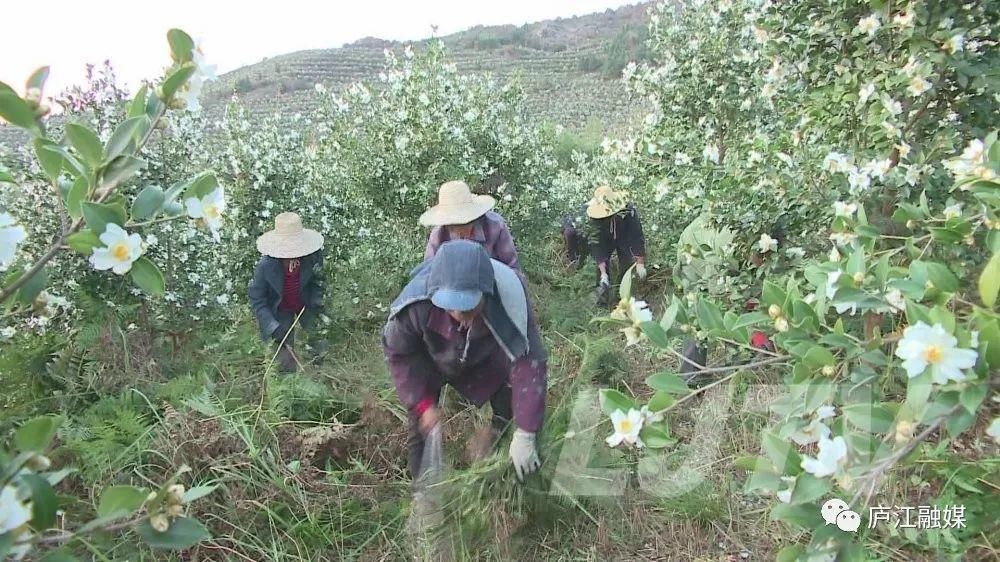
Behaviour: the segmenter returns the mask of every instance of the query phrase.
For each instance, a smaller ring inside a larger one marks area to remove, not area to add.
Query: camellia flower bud
[[[154,491],[148,494],[146,498],[146,502],[151,502],[155,500],[158,495],[158,493]]]
[[[911,440],[914,434],[915,426],[913,422],[906,420],[901,420],[896,424],[895,439],[896,442],[902,444]]]
[[[35,109],[35,113],[36,117],[43,117],[49,114],[51,110],[50,106],[44,103],[40,103]]]
[[[777,331],[781,332],[785,332],[789,330],[789,325],[787,319],[783,317],[778,317],[780,318],[775,319],[774,325]]]
[[[39,454],[34,454],[31,458],[28,463],[29,468],[34,471],[38,472],[48,470],[51,466],[51,460],[47,457],[43,455]]]
[[[180,484],[174,484],[167,488],[169,499],[172,503],[181,503],[185,490],[184,486]]]
[[[41,90],[36,87],[32,87],[27,90],[24,98],[29,104],[36,105],[40,102],[42,94]]]
[[[175,504],[167,507],[167,514],[172,517],[180,517],[183,513],[183,506],[179,504]]]
[[[149,521],[151,526],[157,531],[162,533],[168,531],[170,524],[168,519],[165,514],[157,514],[150,517]]]
[[[860,285],[864,282],[865,276],[863,272],[856,272],[853,276],[853,280],[855,284],[856,285]]]
[[[782,316],[782,310],[780,306],[776,304],[771,304],[768,309],[768,313],[771,319],[776,319]]]
[[[832,365],[827,365],[822,368],[822,374],[825,376],[830,377],[834,376],[836,372],[836,368]]]
[[[906,221],[905,226],[909,229],[914,229],[916,225],[915,221],[911,219]]]

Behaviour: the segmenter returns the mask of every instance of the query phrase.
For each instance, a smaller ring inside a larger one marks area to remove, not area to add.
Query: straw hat
[[[316,231],[303,228],[301,220],[298,214],[290,212],[282,212],[275,217],[275,228],[259,236],[257,240],[257,248],[262,254],[276,258],[284,259],[299,258],[313,253],[322,248],[324,241],[323,236]]]
[[[440,185],[438,204],[425,211],[419,219],[420,224],[428,226],[465,225],[480,217],[493,208],[495,204],[494,198],[487,195],[476,195],[472,193],[468,185],[461,181],[450,181]]]
[[[590,218],[597,219],[601,219],[609,217],[626,208],[628,194],[623,191],[616,191],[608,186],[600,186],[595,190],[593,198],[587,202],[587,214]]]

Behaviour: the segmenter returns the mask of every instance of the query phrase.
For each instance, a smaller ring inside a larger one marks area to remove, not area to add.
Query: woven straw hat
[[[480,217],[493,208],[495,204],[495,199],[487,195],[476,195],[472,193],[468,185],[461,181],[450,181],[440,185],[438,204],[425,211],[419,219],[421,225],[430,226],[465,225]]]
[[[301,220],[298,214],[290,212],[282,212],[275,217],[275,228],[259,236],[257,240],[257,248],[262,254],[276,258],[285,259],[297,258],[312,254],[323,247],[324,239],[322,235],[316,231],[303,228]]]
[[[608,186],[600,186],[595,190],[593,198],[587,202],[587,214],[590,218],[597,219],[601,219],[609,217],[626,208],[628,194],[623,191],[616,191]]]

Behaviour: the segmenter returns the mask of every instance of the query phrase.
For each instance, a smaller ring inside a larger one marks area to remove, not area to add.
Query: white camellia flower
[[[829,235],[829,239],[838,245],[843,246],[847,246],[854,242],[857,238],[856,234],[848,232],[836,232]],[[833,261],[838,261],[836,260],[830,260]]]
[[[647,303],[641,300],[637,300],[633,297],[630,297],[628,305],[628,316],[634,324],[640,324],[644,322],[652,321],[653,317]]]
[[[883,96],[882,101],[884,107],[889,114],[894,117],[898,115],[902,112],[902,104],[898,101],[891,98],[887,96]]]
[[[841,173],[849,171],[851,168],[849,160],[845,154],[834,151],[827,154],[823,162],[823,168],[828,171],[836,173]]]
[[[986,434],[996,443],[1000,444],[1000,417],[998,417],[993,419],[991,423],[986,430]]]
[[[923,77],[918,75],[912,78],[908,87],[908,92],[914,97],[918,97],[930,89],[932,84]]]
[[[892,162],[888,159],[881,160],[873,160],[867,163],[864,169],[868,172],[871,177],[882,180],[892,167]]]
[[[812,420],[808,425],[794,432],[789,436],[792,441],[801,446],[809,445],[818,442],[822,439],[827,439],[831,434],[831,429],[818,418]]]
[[[761,235],[761,236],[758,242],[758,246],[761,252],[761,253],[765,253],[776,250],[778,246],[778,241],[772,238],[767,234],[765,233]]]
[[[957,347],[957,339],[945,330],[941,323],[932,326],[920,321],[906,328],[895,352],[896,356],[904,360],[902,365],[910,378],[918,377],[930,367],[933,382],[944,385],[949,381],[961,382],[966,379],[963,369],[971,369],[977,361],[978,353],[970,349],[961,349]]]
[[[915,76],[920,68],[921,64],[920,60],[915,57],[912,54],[908,59],[906,64],[902,67],[905,74],[909,77]]]
[[[902,27],[909,27],[913,23],[915,15],[913,11],[908,9],[908,10],[900,12],[895,15],[893,19],[894,23]]]
[[[965,39],[963,34],[956,34],[947,40],[943,48],[951,54],[963,51],[965,43]]]
[[[615,447],[623,442],[641,449],[644,445],[639,436],[643,423],[643,415],[639,409],[631,408],[627,414],[617,409],[609,415],[615,432],[610,436],[606,438],[606,443],[611,447]]]
[[[801,468],[819,478],[826,477],[835,474],[846,464],[847,456],[847,448],[846,443],[843,437],[837,436],[832,439],[826,438],[819,439],[819,450],[818,454],[815,458],[808,456],[804,458],[801,463]]]
[[[867,170],[860,168],[852,168],[848,174],[848,181],[852,192],[856,193],[867,190],[871,185],[871,178]]]
[[[860,20],[856,29],[856,34],[866,34],[870,37],[873,37],[881,25],[877,14],[874,13]]]
[[[770,98],[774,97],[777,93],[777,88],[771,83],[767,83],[762,87],[761,91],[761,95],[766,98]]]
[[[845,203],[837,200],[834,204],[835,215],[841,217],[851,218],[857,210],[857,203]]]
[[[219,232],[222,226],[222,217],[225,210],[225,199],[223,187],[219,186],[214,190],[200,199],[193,197],[188,198],[185,203],[188,214],[190,218],[203,220],[217,242],[220,238]]]
[[[859,93],[859,104],[864,104],[871,98],[875,91],[875,85],[872,83],[868,83],[860,88]]]
[[[946,207],[943,212],[945,219],[952,219],[960,217],[962,214],[962,203],[956,203]]]
[[[649,409],[648,405],[643,405],[640,410],[640,412],[642,415],[644,423],[657,423],[663,421],[664,417],[664,414],[660,412],[654,412]]]
[[[675,152],[675,165],[689,165],[692,163],[692,159],[688,155],[683,152]]]
[[[901,311],[905,310],[905,300],[900,290],[893,288],[888,291],[885,295],[885,300],[891,307],[897,311]]]
[[[828,255],[829,262],[839,262],[842,256],[835,245],[830,251]]]
[[[716,164],[719,164],[720,152],[718,146],[713,144],[707,144],[703,150],[702,155],[704,159],[712,162]]]
[[[99,239],[106,246],[94,248],[90,260],[91,265],[98,270],[110,270],[119,275],[123,275],[131,270],[132,265],[143,253],[142,237],[138,234],[130,234],[115,223],[108,223],[104,233],[100,235]]]
[[[18,246],[27,238],[26,230],[20,225],[16,224],[12,216],[8,212],[0,213],[0,271],[5,270],[14,260]]]
[[[31,508],[18,500],[16,489],[11,486],[5,486],[0,493],[0,535],[17,529],[26,523],[31,519]]]
[[[894,147],[899,153],[899,157],[902,159],[906,159],[909,155],[911,151],[911,145],[910,145],[904,141],[902,141],[894,145]]]

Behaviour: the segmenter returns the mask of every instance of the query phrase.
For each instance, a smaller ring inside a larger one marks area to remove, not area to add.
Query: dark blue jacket
[[[282,297],[284,285],[284,273],[282,267],[282,260],[268,256],[263,256],[256,266],[253,278],[249,285],[249,302],[258,323],[262,339],[270,339],[279,326],[278,309]],[[321,310],[323,299],[322,276],[323,254],[318,251],[301,258],[301,277],[300,284],[301,298],[306,308],[299,321],[305,327],[309,327]]]

